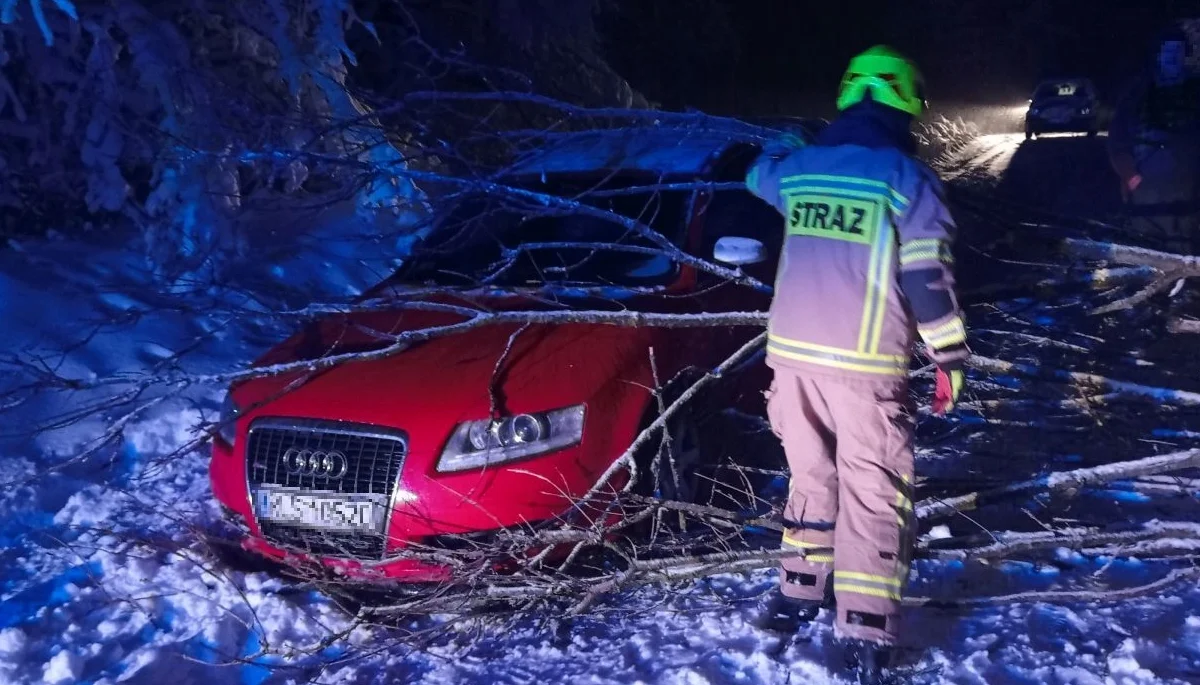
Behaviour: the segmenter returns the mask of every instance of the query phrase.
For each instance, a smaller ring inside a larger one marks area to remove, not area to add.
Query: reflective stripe
[[[793,537],[790,532],[785,531],[783,534],[783,541],[790,545],[806,549],[831,549],[830,545],[799,540]]]
[[[960,316],[935,328],[919,328],[919,333],[926,344],[935,349],[940,349],[964,343],[966,342],[966,335],[965,326]]]
[[[899,592],[890,589],[865,586],[848,583],[840,583],[835,581],[834,588],[835,592],[839,593],[846,592],[888,599],[895,601],[902,601]]]
[[[785,531],[782,538],[783,543],[802,549],[809,550],[830,550],[830,553],[805,553],[802,558],[803,560],[815,563],[833,563],[834,559],[832,552],[832,548],[828,545],[803,541],[793,538],[789,532]]]
[[[868,278],[858,345],[858,352],[877,353],[882,334],[883,315],[885,310],[887,297],[891,286],[889,276],[891,269],[893,237],[890,225],[880,230],[872,249],[872,253],[868,269]]]
[[[908,366],[908,357],[904,355],[894,355],[862,352],[825,345],[796,340],[770,333],[768,341],[780,345],[806,351],[828,353],[834,355],[847,357],[859,360],[885,361]]]
[[[933,251],[924,252],[901,254],[900,261],[901,266],[909,266],[913,264],[929,261],[934,261],[946,264],[953,264],[954,261],[951,255]]]
[[[841,571],[835,571],[835,578],[839,580],[843,580],[864,581],[868,583],[876,583],[899,588],[902,586],[901,581],[895,578],[887,576],[849,571]]]
[[[867,273],[867,279],[863,301],[863,308],[857,344],[857,351],[862,352],[867,352],[869,329],[873,320],[875,297],[875,281],[879,258],[878,243],[875,243],[872,247]]]
[[[911,251],[917,251],[929,249],[937,249],[943,242],[941,239],[923,238],[908,241],[901,247],[901,254]]]
[[[901,266],[906,266],[924,261],[937,261],[949,264],[953,263],[953,258],[949,244],[943,240],[935,239],[916,239],[903,244],[900,249],[899,258]]]
[[[838,592],[849,592],[899,601],[901,597],[900,593],[904,585],[904,580],[893,577],[850,571],[834,570],[834,589]]]
[[[900,205],[901,209],[907,208],[910,203],[908,199],[885,182],[873,179],[866,179],[857,177],[815,174],[802,174],[782,178],[780,184],[784,184],[810,182],[836,184],[845,184],[851,186],[862,186],[886,191],[896,203]]]
[[[871,353],[877,353],[880,346],[885,313],[892,282],[891,278],[894,242],[891,226],[881,231],[880,246],[882,250],[880,258],[880,272],[875,280],[876,296],[876,310],[873,329],[867,351]]]
[[[767,348],[769,353],[786,358],[832,368],[890,376],[907,376],[907,360],[898,358],[889,360],[867,358],[850,351],[836,353],[816,350],[795,351],[773,340],[769,340]]]

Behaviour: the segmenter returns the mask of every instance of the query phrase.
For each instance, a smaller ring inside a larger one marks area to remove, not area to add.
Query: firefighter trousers
[[[906,584],[915,536],[912,439],[914,427],[905,378],[861,379],[821,376],[778,367],[768,397],[768,414],[773,430],[782,441],[791,472],[790,495],[785,510],[784,549],[801,549],[805,555],[782,560],[781,592],[793,598],[821,601],[831,594],[837,599],[836,632],[844,637],[886,644],[897,641],[901,596]]]

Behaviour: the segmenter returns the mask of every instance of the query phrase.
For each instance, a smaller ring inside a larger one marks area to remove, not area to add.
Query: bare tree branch
[[[1180,470],[1200,466],[1200,449],[1181,452],[1063,472],[1054,472],[1038,478],[1009,484],[997,488],[944,499],[926,500],[917,504],[916,513],[918,519],[927,522],[939,520],[992,503],[1040,492],[1074,491],[1090,485]]]

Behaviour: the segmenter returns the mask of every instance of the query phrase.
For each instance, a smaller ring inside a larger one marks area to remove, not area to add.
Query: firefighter
[[[916,143],[910,127],[925,109],[922,79],[915,65],[890,47],[876,46],[852,59],[841,83],[837,103],[840,114],[808,147],[780,150],[769,146],[752,166],[746,179],[748,189],[783,214],[786,234],[770,316],[767,362],[775,376],[767,397],[770,423],[783,444],[791,473],[783,546],[804,554],[782,561],[780,590],[771,600],[764,621],[767,628],[792,631],[816,617],[821,607],[836,607],[835,631],[847,644],[847,655],[862,677],[884,668],[898,634],[901,595],[907,579],[915,532],[913,505],[913,415],[907,381],[912,346],[918,333],[937,368],[935,414],[951,410],[963,387],[967,332],[954,292],[951,250],[955,229],[939,180],[929,167],[915,159]]]
[[[1112,165],[1121,180],[1121,190],[1126,201],[1132,238],[1148,246],[1186,254],[1196,254],[1200,224],[1200,81],[1187,66],[1193,49],[1191,40],[1181,28],[1173,27],[1158,37],[1152,67],[1136,80],[1119,101],[1110,129],[1109,152]]]

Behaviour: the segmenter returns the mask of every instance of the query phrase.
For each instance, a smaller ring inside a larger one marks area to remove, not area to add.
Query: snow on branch
[[[1083,387],[1105,389],[1121,395],[1140,397],[1168,404],[1175,404],[1189,406],[1200,406],[1200,394],[1183,390],[1150,386],[1113,379],[1098,375],[1010,362],[973,354],[968,361],[969,365],[980,370],[1001,374],[1022,376],[1070,384]]]
[[[1076,491],[1087,486],[1144,476],[1171,472],[1200,466],[1200,450],[1191,450],[1183,452],[1161,455],[1130,461],[1124,461],[1071,471],[1051,473],[1039,478],[1007,484],[996,488],[943,499],[919,502],[916,508],[916,515],[920,520],[928,522],[940,520],[993,503],[1044,492]]]

